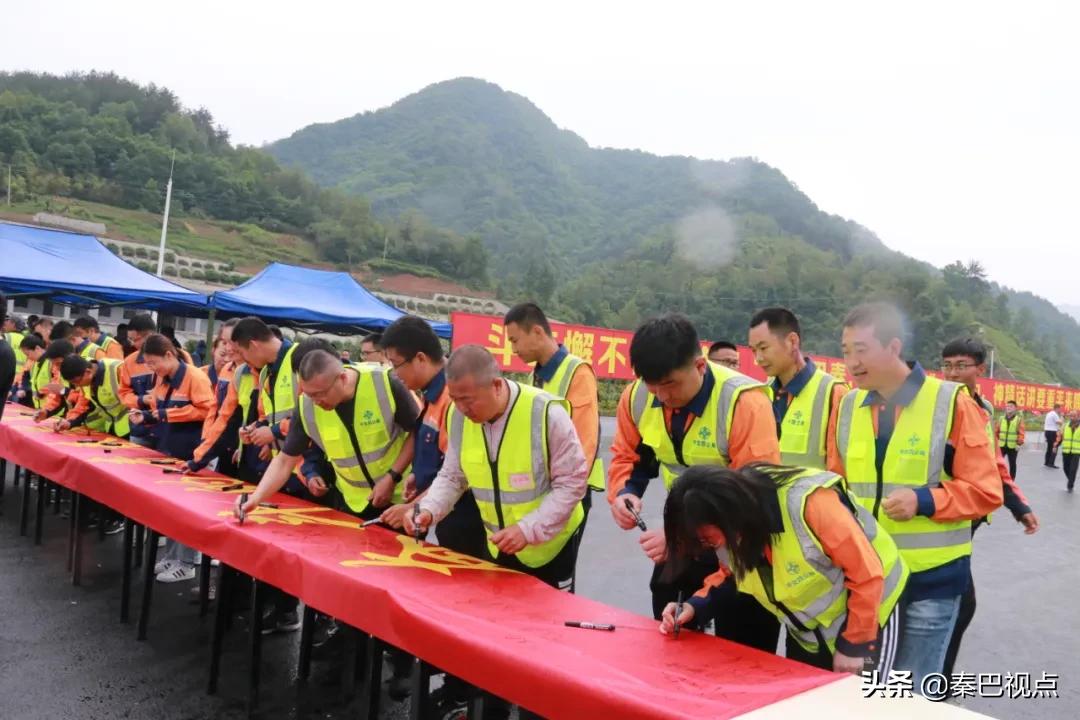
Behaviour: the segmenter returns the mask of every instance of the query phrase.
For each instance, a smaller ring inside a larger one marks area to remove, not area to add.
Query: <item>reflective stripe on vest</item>
[[[862,404],[868,392],[856,389],[845,395],[841,403],[837,431],[837,445],[844,464],[848,488],[864,507],[874,513],[877,520],[893,538],[912,572],[920,572],[940,566],[971,553],[971,521],[937,522],[919,515],[903,522],[893,521],[879,512],[880,502],[896,489],[934,488],[951,479],[944,467],[945,449],[951,430],[957,394],[963,391],[962,386],[927,376],[915,399],[900,411],[883,463],[882,476],[887,482],[878,479],[872,408]]]
[[[492,460],[483,426],[468,419],[452,405],[448,414],[449,442],[458,449],[461,469],[475,498],[488,539],[487,548],[492,557],[498,557],[499,549],[489,541],[492,534],[515,524],[538,508],[551,491],[551,481],[547,429],[548,408],[555,403],[566,406],[566,402],[534,387],[515,383],[519,391],[505,414],[506,422],[499,445]],[[571,538],[585,517],[581,503],[576,503],[568,521],[550,541],[534,545],[528,545],[515,555],[521,562],[531,568],[541,567],[552,561]]]
[[[826,438],[829,419],[829,402],[836,379],[831,375],[818,368],[800,394],[789,397],[789,403],[780,427],[779,447],[783,464],[799,467],[825,469],[827,463]],[[771,398],[774,392],[771,384],[768,388]]]
[[[549,382],[542,382],[538,387],[560,399],[566,399],[574,374],[581,365],[591,366],[582,359],[568,353]],[[597,447],[592,460],[588,484],[591,489],[603,492],[606,488],[606,480],[603,462],[599,456],[599,431],[597,437]],[[569,412],[573,415],[573,407],[568,405]]]
[[[1061,451],[1066,454],[1080,454],[1080,427],[1073,428],[1069,422],[1062,426],[1062,431]]]
[[[404,447],[407,434],[393,422],[396,407],[391,390],[389,375],[385,369],[367,364],[345,365],[358,374],[353,404],[353,427],[364,465],[374,483],[388,473]],[[321,449],[335,469],[338,488],[349,507],[356,512],[361,512],[367,507],[372,487],[364,473],[354,449],[348,432],[335,409],[326,410],[315,404],[309,396],[301,395],[299,399],[301,420],[305,432],[314,444]],[[394,502],[401,502],[402,483],[395,486]]]
[[[1003,417],[1001,421],[1000,430],[999,446],[1008,449],[1016,449],[1019,445],[1019,430],[1021,422],[1021,417],[1018,412],[1010,421],[1007,417]]]
[[[706,370],[713,373],[715,385],[703,416],[695,418],[685,433],[682,450],[684,464],[680,464],[665,422],[663,405],[653,403],[653,396],[639,378],[632,387],[630,401],[632,417],[644,443],[653,449],[660,464],[665,486],[669,490],[675,479],[688,467],[695,465],[728,465],[730,461],[728,441],[735,404],[740,394],[747,390],[764,387],[764,385],[732,369],[709,363]]]
[[[805,519],[806,502],[811,493],[821,488],[843,493],[843,478],[832,473],[807,470],[776,490],[785,530],[770,539],[772,584],[766,588],[766,580],[756,567],[737,581],[739,591],[750,594],[788,626],[788,633],[811,652],[819,650],[819,633],[830,651],[835,651],[836,640],[845,624],[848,598],[843,569],[835,565],[822,548],[815,534],[808,526]],[[849,495],[847,504],[854,508],[854,516],[881,560],[884,576],[884,587],[877,615],[879,627],[885,624],[900,598],[908,577],[908,570],[890,536],[879,528],[873,517]],[[726,553],[717,555],[723,561]]]

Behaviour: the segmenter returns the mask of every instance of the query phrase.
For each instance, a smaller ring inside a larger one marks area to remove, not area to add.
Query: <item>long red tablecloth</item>
[[[230,511],[239,490],[221,491],[235,480],[206,472],[191,476],[168,474],[148,462],[160,454],[126,442],[121,448],[84,443],[85,433],[53,433],[47,425],[35,425],[21,407],[8,405],[0,425],[0,456],[110,507],[128,517],[298,597],[310,605],[495,694],[549,717],[686,718],[730,718],[839,679],[835,675],[699,633],[685,632],[677,640],[660,635],[652,619],[555,590],[530,577],[376,527],[361,529],[354,517],[283,495],[274,497],[279,509],[259,508],[240,527]],[[616,624],[615,633],[563,627],[567,619]]]

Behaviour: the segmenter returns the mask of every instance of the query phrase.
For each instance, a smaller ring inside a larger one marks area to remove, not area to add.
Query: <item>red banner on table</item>
[[[493,693],[550,718],[730,718],[844,678],[700,633],[685,632],[677,641],[661,635],[650,618],[556,590],[528,576],[377,527],[362,528],[354,517],[281,494],[272,498],[277,508],[257,508],[241,527],[231,515],[237,493],[253,491],[252,485],[228,490],[236,481],[209,472],[192,475],[165,474],[149,461],[161,455],[127,442],[116,448],[88,442],[85,433],[56,433],[26,417],[24,408],[8,405],[0,426],[0,456],[112,508],[126,516],[302,599],[305,603]],[[600,632],[563,627],[566,619],[616,624],[616,632]],[[628,532],[624,552],[639,554],[635,538]],[[648,592],[647,576],[642,576],[641,592]]]
[[[604,329],[588,326],[552,323],[553,336],[572,353],[590,362],[599,378],[629,381],[635,378],[629,362],[629,348],[633,333],[629,331]],[[1066,410],[1080,409],[1080,390],[1012,381],[983,378],[979,380],[980,393],[1000,409],[1010,399],[1025,411],[1043,413],[1059,403]],[[454,348],[467,344],[477,344],[487,348],[495,357],[503,370],[524,373],[532,369],[516,356],[505,333],[501,318],[495,316],[456,312],[451,315],[453,329],[452,344]],[[836,377],[850,382],[845,363],[841,358],[812,355],[818,366]],[[753,353],[748,346],[739,345],[740,370],[751,377],[764,381],[767,377],[754,363]],[[712,342],[702,342],[704,351]],[[940,374],[928,368],[935,375]]]

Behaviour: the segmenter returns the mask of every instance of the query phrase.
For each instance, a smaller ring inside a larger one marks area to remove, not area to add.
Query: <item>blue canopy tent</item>
[[[210,299],[210,307],[220,316],[257,315],[263,319],[299,328],[344,334],[379,332],[406,314],[375,297],[348,273],[319,270],[274,262],[243,284],[231,290],[215,292]],[[436,334],[444,338],[450,338],[451,326],[446,323],[431,323]]]
[[[56,302],[78,305],[128,305],[180,315],[206,315],[208,300],[206,296],[162,279],[138,269],[115,255],[94,236],[39,227],[0,222],[0,289],[10,295],[44,296]]]

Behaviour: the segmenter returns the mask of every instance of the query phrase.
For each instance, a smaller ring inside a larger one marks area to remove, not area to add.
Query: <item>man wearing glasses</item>
[[[724,340],[720,340],[713,343],[710,347],[707,354],[709,361],[729,368],[735,370],[740,370],[740,361],[737,347],[731,342]]]
[[[382,346],[382,334],[378,333],[374,333],[365,337],[361,342],[360,348],[361,352],[361,361],[369,363],[375,363],[385,367],[388,366],[387,358]]]

